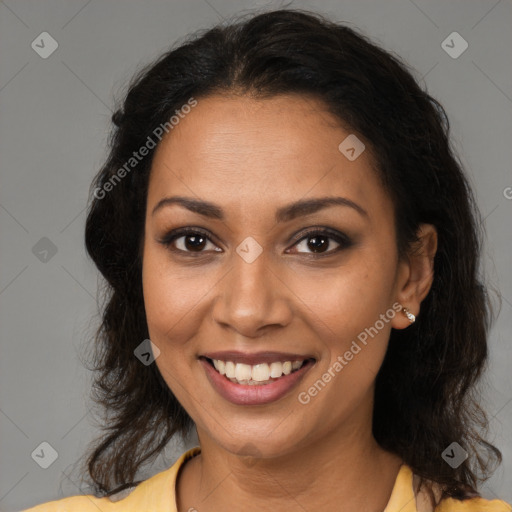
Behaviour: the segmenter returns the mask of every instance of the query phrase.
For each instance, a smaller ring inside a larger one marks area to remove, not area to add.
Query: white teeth
[[[292,370],[295,370],[300,368],[302,364],[302,361],[297,360],[292,363]]]
[[[261,383],[268,383],[270,378],[277,379],[284,375],[288,375],[293,371],[298,370],[302,365],[304,361],[298,360],[292,361],[265,363],[260,363],[255,365],[251,365],[239,363],[236,364],[231,361],[224,361],[213,359],[213,364],[215,368],[221,375],[225,375],[230,381],[248,385],[253,385]]]
[[[233,362],[229,361],[225,363],[225,373],[226,377],[231,378],[235,378],[235,365]]]
[[[272,378],[276,378],[281,377],[282,373],[282,364],[279,362],[272,362],[270,366],[270,375]]]
[[[251,379],[252,370],[250,365],[244,364],[236,364],[235,367],[235,377],[238,381],[249,380]]]
[[[252,379],[259,382],[268,380],[270,376],[270,369],[268,364],[266,363],[261,363],[263,364],[258,364],[253,366],[252,369]]]
[[[213,363],[218,372],[222,375],[225,375],[226,371],[225,369],[225,365],[224,361],[218,360],[213,360]]]

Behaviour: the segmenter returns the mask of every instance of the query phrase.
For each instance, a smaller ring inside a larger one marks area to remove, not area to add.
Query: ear
[[[417,233],[418,241],[414,243],[404,260],[399,263],[396,286],[396,301],[416,316],[420,315],[420,307],[421,303],[430,290],[434,276],[434,259],[437,249],[437,231],[433,225],[427,224],[421,224]],[[391,322],[393,328],[398,329],[403,329],[409,326],[410,322],[407,318],[404,313],[400,311]]]

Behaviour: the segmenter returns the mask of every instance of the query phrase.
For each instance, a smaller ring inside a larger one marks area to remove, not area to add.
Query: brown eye
[[[194,253],[199,254],[208,250],[221,251],[211,240],[207,234],[197,229],[187,228],[173,231],[166,235],[160,242],[161,243],[172,251],[192,254]]]
[[[329,246],[330,238],[323,236],[316,236],[308,239],[308,248],[315,252],[326,252]]]
[[[200,251],[206,246],[207,240],[206,236],[200,235],[185,235],[175,240],[185,239],[183,244],[184,248],[179,250]]]
[[[351,241],[345,234],[323,229],[323,230],[316,229],[308,232],[294,246],[293,252],[309,254],[327,255],[333,253],[333,254],[344,248],[347,248],[352,245]]]
[[[309,236],[304,239],[296,246],[304,248],[314,253],[323,253],[328,252],[332,245],[332,238],[324,235],[319,236]],[[334,244],[338,243],[334,241]],[[337,247],[335,245],[334,249]],[[302,250],[298,252],[303,252]]]

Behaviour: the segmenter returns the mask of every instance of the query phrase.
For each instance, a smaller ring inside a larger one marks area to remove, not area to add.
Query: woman
[[[491,462],[501,462],[501,452],[478,435],[487,421],[475,398],[475,387],[486,361],[490,315],[485,290],[477,277],[479,251],[478,216],[468,184],[448,140],[449,125],[442,106],[419,87],[403,63],[352,30],[303,11],[283,10],[258,15],[240,23],[212,29],[162,56],[136,78],[113,120],[116,126],[109,159],[94,181],[86,228],[86,248],[108,283],[108,296],[97,341],[96,400],[107,408],[107,434],[89,455],[88,470],[96,493],[59,500],[30,509],[35,512],[92,510],[219,511],[234,506],[243,511],[327,510],[391,512],[511,511],[503,500],[486,500],[477,494],[479,475],[489,476]],[[174,435],[187,433],[194,425],[200,445],[184,453],[172,467],[143,482],[134,482],[137,470],[157,455]]]

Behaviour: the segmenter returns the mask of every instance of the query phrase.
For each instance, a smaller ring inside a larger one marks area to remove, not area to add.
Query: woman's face
[[[155,361],[165,381],[196,424],[201,441],[210,440],[232,453],[258,452],[264,456],[274,456],[302,448],[335,433],[350,438],[370,435],[374,382],[385,355],[391,327],[402,328],[408,325],[403,313],[396,314],[409,269],[398,260],[392,203],[371,167],[370,150],[351,137],[339,147],[350,134],[317,100],[292,94],[263,100],[214,96],[203,99],[173,127],[157,149],[152,167],[148,192],[143,261],[143,290],[150,338],[161,352]],[[167,200],[177,197],[186,199],[189,203]],[[175,233],[186,227],[194,233]]]

